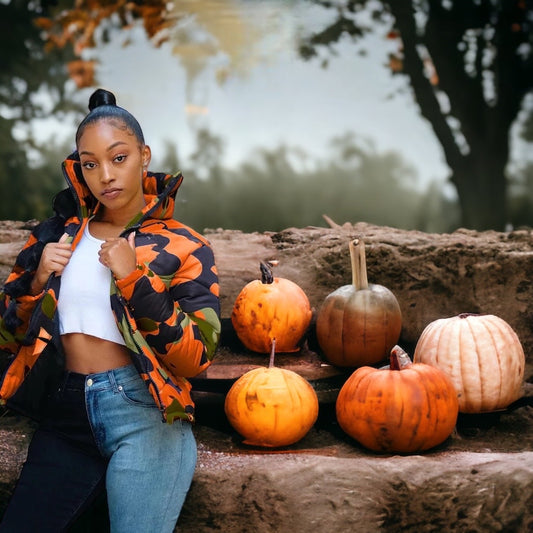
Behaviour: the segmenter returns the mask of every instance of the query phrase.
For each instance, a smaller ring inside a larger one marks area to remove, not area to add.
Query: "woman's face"
[[[103,205],[107,210],[116,211],[120,210],[127,214],[135,215],[145,205],[142,187],[142,178],[144,169],[148,166],[151,155],[149,147],[145,145],[141,146],[135,135],[120,121],[114,120],[101,120],[86,127],[81,136],[78,143],[78,148],[83,176],[91,192]]]

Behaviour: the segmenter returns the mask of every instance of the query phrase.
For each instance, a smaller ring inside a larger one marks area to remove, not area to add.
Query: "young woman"
[[[217,273],[211,248],[202,236],[173,219],[174,198],[183,176],[147,172],[151,154],[136,118],[117,105],[113,94],[99,88],[90,98],[88,115],[81,121],[76,136],[76,151],[62,163],[68,188],[57,195],[54,202],[55,216],[35,227],[0,295],[0,348],[15,354],[0,381],[0,403],[40,420],[17,486],[0,525],[0,532],[65,532],[101,491],[106,488],[111,532],[163,533],[173,531],[192,478],[196,461],[196,444],[191,429],[195,413],[188,380],[208,366],[214,354],[220,333]]]

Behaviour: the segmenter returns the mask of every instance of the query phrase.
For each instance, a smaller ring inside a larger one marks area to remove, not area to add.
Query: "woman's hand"
[[[99,252],[99,259],[102,264],[110,269],[116,278],[120,279],[124,278],[136,269],[136,259],[134,237],[134,233],[130,233],[127,239],[120,237],[106,239]]]
[[[39,264],[31,284],[31,295],[38,295],[44,288],[51,274],[60,275],[70,260],[72,253],[71,244],[67,241],[69,237],[65,232],[57,243],[49,243],[45,245]]]

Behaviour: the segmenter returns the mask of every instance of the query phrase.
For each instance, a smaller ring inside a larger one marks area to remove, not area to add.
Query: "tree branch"
[[[424,66],[416,46],[420,44],[416,29],[413,6],[411,0],[395,0],[389,4],[396,21],[403,42],[404,64],[404,71],[410,78],[415,97],[420,107],[421,113],[430,123],[443,149],[448,164],[452,169],[461,164],[463,157],[456,142],[452,131],[446,120],[445,116],[442,112],[435,92],[429,80],[424,74]]]

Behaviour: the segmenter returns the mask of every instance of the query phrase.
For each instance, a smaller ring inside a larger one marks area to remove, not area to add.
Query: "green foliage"
[[[67,146],[57,146],[53,144],[39,147],[43,162],[34,168],[29,165],[24,152],[18,143],[8,142],[0,144],[0,186],[3,192],[3,198],[0,207],[0,219],[9,220],[26,220],[33,219],[42,220],[52,214],[52,202],[54,195],[66,186],[61,169],[61,162],[67,154],[69,150]]]
[[[533,227],[533,163],[529,163],[519,172],[518,179],[513,180],[510,191],[509,209],[511,214],[510,219],[510,223],[515,227],[521,227],[526,226]]]
[[[60,120],[76,109],[65,96],[64,91],[67,74],[64,66],[71,53],[67,50],[45,53],[39,29],[33,24],[34,17],[44,14],[48,2],[32,2],[13,0],[7,3],[0,3],[0,45],[2,52],[0,56],[0,188],[2,192],[2,201],[0,205],[0,219],[26,220],[35,218],[40,219],[51,213],[50,205],[52,196],[59,188],[64,186],[59,168],[60,159],[56,159],[54,169],[51,163],[45,163],[39,168],[32,167],[28,158],[29,151],[37,149],[47,159],[47,151],[53,156],[54,144],[50,143],[43,147],[37,147],[30,136],[20,139],[14,137],[14,129],[19,125],[25,125],[33,119],[54,116]],[[42,98],[45,93],[51,98]]]
[[[283,146],[271,151],[262,150],[236,170],[222,170],[217,160],[210,159],[209,168],[184,169],[185,179],[179,194],[175,217],[201,231],[207,228],[239,229],[246,232],[261,231],[278,231],[288,227],[324,226],[324,213],[338,223],[361,221],[410,229],[426,229],[430,223],[432,231],[448,231],[455,225],[457,214],[434,188],[426,194],[415,190],[415,171],[403,161],[399,154],[393,152],[379,153],[369,144],[365,147],[351,133],[333,141],[331,157],[326,161],[316,161],[313,170],[299,170],[294,162],[297,156],[302,157],[302,153]],[[424,209],[429,205],[433,206],[430,214]],[[198,174],[206,175],[210,177],[200,178]]]

